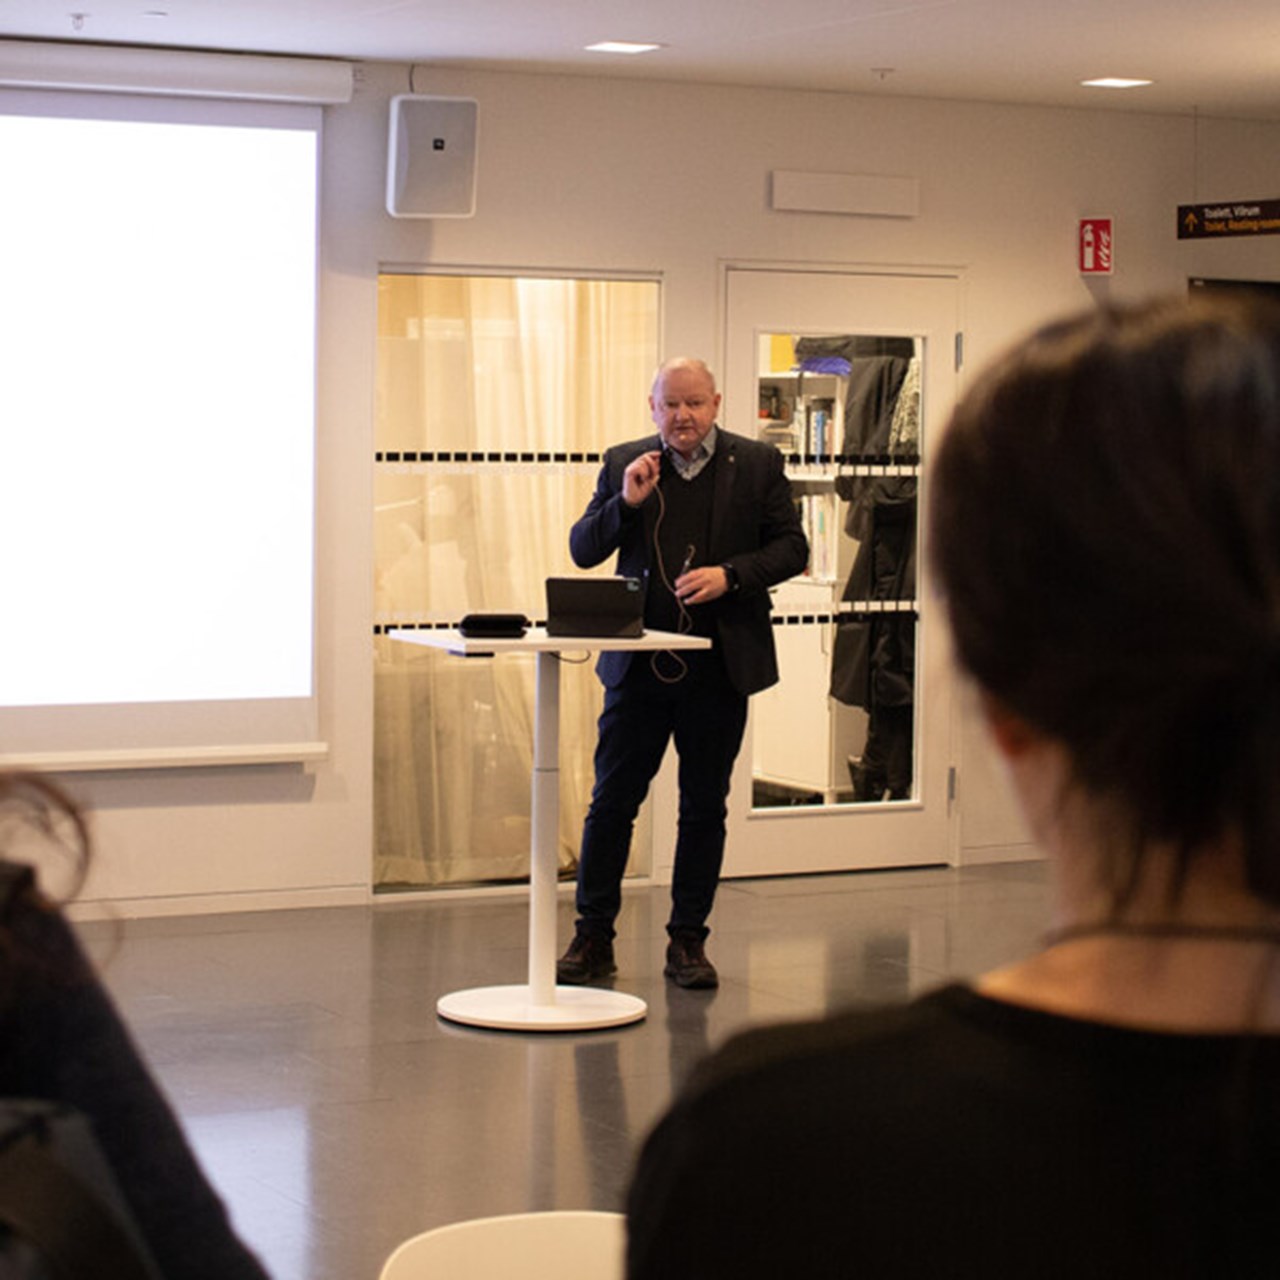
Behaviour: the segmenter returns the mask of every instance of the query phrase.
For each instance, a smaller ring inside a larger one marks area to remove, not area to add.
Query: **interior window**
[[[658,285],[655,281],[405,274],[380,277],[375,477],[375,885],[380,891],[515,880],[528,876],[534,669],[529,656],[473,661],[389,640],[385,632],[403,626],[455,626],[469,611],[518,612],[536,622],[545,619],[545,578],[577,572],[568,557],[568,530],[590,498],[605,447],[646,430],[645,402],[658,354]],[[571,875],[591,785],[591,752],[601,697],[591,661],[565,665],[561,682],[561,870]],[[647,870],[647,828],[633,841],[637,869]]]

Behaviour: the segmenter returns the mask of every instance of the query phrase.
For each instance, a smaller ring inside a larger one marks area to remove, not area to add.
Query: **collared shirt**
[[[717,441],[718,429],[714,424],[695,450],[692,458],[687,459],[675,450],[669,450],[669,455],[676,473],[684,480],[691,481],[704,469],[714,454]]]

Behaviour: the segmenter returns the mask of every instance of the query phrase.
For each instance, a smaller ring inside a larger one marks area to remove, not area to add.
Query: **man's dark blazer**
[[[746,696],[768,687],[778,680],[768,588],[803,571],[808,560],[808,546],[784,469],[783,456],[773,445],[717,429],[709,550],[705,564],[729,564],[738,576],[739,589],[717,600],[717,638],[731,684]],[[607,450],[595,491],[586,510],[570,531],[570,553],[579,568],[593,568],[617,551],[617,574],[640,579],[647,589],[664,589],[658,573],[651,573],[658,502],[654,494],[638,509],[629,507],[621,497],[624,470],[639,455],[663,447],[657,434]],[[595,668],[606,687],[618,686],[634,654],[624,651],[602,652]],[[668,476],[663,484],[685,482]]]

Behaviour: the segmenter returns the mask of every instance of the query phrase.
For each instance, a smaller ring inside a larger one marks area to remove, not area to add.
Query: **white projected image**
[[[307,697],[312,693],[316,136],[313,130],[0,115],[0,152],[7,178],[0,210],[0,303],[0,545],[5,546],[4,625],[0,629],[0,707]]]

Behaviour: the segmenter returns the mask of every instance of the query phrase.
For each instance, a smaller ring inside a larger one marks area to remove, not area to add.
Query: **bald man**
[[[711,650],[655,653],[612,651],[601,653],[595,669],[606,689],[594,761],[595,782],[583,832],[577,880],[575,936],[557,966],[557,982],[588,985],[615,974],[613,943],[634,819],[672,738],[679,757],[679,809],[665,975],[682,988],[714,988],[719,978],[704,949],[723,856],[728,790],[746,724],[748,697],[778,681],[768,588],[804,570],[809,554],[780,453],[774,446],[725,431],[716,424],[721,400],[713,374],[703,361],[684,357],[667,361],[656,373],[648,401],[657,434],[608,449],[588,508],[570,531],[570,551],[577,566],[590,569],[616,554],[616,571],[645,585],[645,628],[704,636],[712,640]]]

